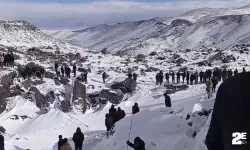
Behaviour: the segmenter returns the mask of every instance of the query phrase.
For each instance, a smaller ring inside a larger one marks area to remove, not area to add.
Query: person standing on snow
[[[84,139],[84,134],[82,133],[80,128],[78,127],[76,131],[73,136],[73,140],[75,145],[75,150],[82,150],[82,147]]]
[[[4,64],[4,54],[0,54],[0,66],[3,70]]]
[[[175,82],[175,75],[174,70],[171,74],[172,78],[172,84],[176,83]]]
[[[211,82],[212,80],[212,93],[214,93],[216,89],[216,87],[218,83],[218,79],[216,77],[212,77]]]
[[[68,139],[66,138],[64,139],[63,140],[63,145],[62,145],[60,150],[72,150],[72,148],[68,142]]]
[[[76,70],[77,68],[75,63],[74,62],[73,69],[74,77],[76,77]]]
[[[58,150],[61,150],[62,145],[63,147],[63,142],[62,135],[59,135],[58,148]]]
[[[0,132],[0,150],[5,150],[4,147],[4,139],[3,134],[2,136]]]
[[[238,74],[238,70],[236,69],[235,68],[234,75],[234,76]]]
[[[102,76],[103,82],[104,83],[105,83],[106,75],[107,75],[106,72],[103,72]]]
[[[140,110],[138,104],[139,103],[135,103],[133,107],[132,108],[132,114],[136,114],[136,113],[140,112]]]
[[[105,125],[107,129],[107,132],[111,130],[111,129],[114,124],[114,118],[110,115],[107,113],[105,116]]]
[[[203,81],[204,72],[202,70],[199,74],[200,79],[200,83],[204,82]]]
[[[247,72],[246,71],[244,66],[243,69],[243,73]]]
[[[136,82],[137,80],[137,74],[135,73],[133,73],[133,78]]]
[[[250,121],[249,117],[250,111],[249,107],[250,105],[250,94],[249,90],[250,78],[250,72],[239,74],[228,79],[220,85],[217,93],[216,98],[211,117],[211,120],[208,132],[207,133],[205,142],[208,150],[250,150]],[[239,139],[238,141],[240,145],[233,145],[232,140],[237,138],[235,136],[231,137],[235,132],[239,132],[237,137],[241,138],[241,133],[247,133],[244,139]]]
[[[167,73],[169,72],[165,73],[166,83],[169,84],[169,73]]]
[[[64,67],[62,65],[61,68],[60,67],[62,76],[64,76],[65,72]]]
[[[184,84],[186,76],[186,72],[185,70],[182,74],[182,81],[183,79],[182,84]]]
[[[166,107],[171,107],[171,99],[169,95],[168,95],[166,91],[164,94],[165,99],[165,103]]]
[[[180,83],[180,78],[181,74],[178,70],[177,75],[177,83]]]
[[[145,142],[141,139],[138,137],[137,136],[134,140],[134,144],[133,144],[129,141],[127,141],[127,145],[128,145],[132,148],[134,148],[134,150],[145,150]]]
[[[84,81],[86,85],[88,81],[87,73],[86,71],[83,75],[84,77]]]
[[[186,74],[186,79],[188,85],[189,83],[190,77],[190,73],[188,71]]]
[[[208,95],[208,99],[212,97],[212,84],[211,80],[208,80],[206,84],[207,85],[206,90]]]

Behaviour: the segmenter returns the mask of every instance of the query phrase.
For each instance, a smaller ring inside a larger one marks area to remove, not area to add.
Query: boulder
[[[184,84],[185,85],[181,84],[175,84],[177,85],[169,84],[165,84],[164,86],[168,89],[165,91],[169,94],[173,94],[179,91],[186,90],[187,90],[189,86]]]
[[[150,67],[146,69],[145,72],[156,72],[161,70],[159,69],[154,67]]]
[[[59,79],[58,79],[61,84],[65,85],[69,83],[70,81],[67,77],[63,76],[60,76]]]
[[[157,52],[152,52],[148,55],[150,56],[154,56],[157,55]]]
[[[117,89],[119,90],[113,90],[103,89],[102,91],[101,89],[100,96],[101,98],[106,100],[107,101],[111,102],[113,104],[119,104],[122,100],[124,96],[121,90]]]
[[[47,71],[47,73],[46,71],[44,77],[47,78],[54,79],[56,76],[57,75],[51,72]]]
[[[188,62],[186,60],[182,58],[179,58],[174,62],[178,64],[183,64],[184,62]]]
[[[6,131],[6,129],[4,127],[0,126],[0,133],[5,133]]]
[[[78,68],[78,71],[83,73],[88,72],[88,69],[82,68]]]
[[[128,91],[125,86],[123,82],[115,82],[115,83],[111,85],[111,89],[115,89],[114,90],[116,89],[120,89],[125,95]]]
[[[2,76],[0,76],[0,84],[4,86],[8,86],[12,84],[13,82],[14,77],[15,79],[16,73],[14,71],[12,72],[8,72],[10,73],[5,74]]]
[[[28,92],[31,97],[31,100],[34,101],[35,101],[37,107],[40,108],[41,108],[46,105],[46,104],[45,100],[43,96],[40,92],[36,87],[31,87]]]
[[[24,92],[26,92],[19,86],[21,85],[16,84],[18,85],[14,86],[10,89],[10,93],[9,97],[12,97],[20,95]]]
[[[22,82],[21,85],[23,87],[26,89],[29,89],[31,87],[32,83],[32,81],[30,80],[26,80]]]
[[[108,52],[107,48],[105,48],[100,51],[102,54],[108,54]]]
[[[137,84],[135,80],[131,78],[128,78],[123,81],[124,85],[129,92],[131,92],[135,91]]]
[[[146,57],[144,54],[139,54],[138,56],[137,54],[136,60],[139,61],[145,61]]]
[[[86,86],[84,84],[80,83],[80,81],[79,80],[75,80],[73,90],[73,103],[75,106],[79,106],[82,112],[85,113],[86,109],[87,109],[86,94]]]
[[[46,82],[42,80],[35,80],[31,82],[33,83],[32,84],[36,86],[37,85],[44,84]]]

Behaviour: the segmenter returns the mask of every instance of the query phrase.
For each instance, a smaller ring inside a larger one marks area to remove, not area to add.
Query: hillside
[[[168,18],[155,18],[148,20],[120,23],[112,25],[108,25],[104,24],[81,30],[62,31],[50,32],[49,34],[54,37],[74,44],[84,45],[90,48],[90,49],[99,50],[106,48],[110,51],[114,52],[124,52],[132,54],[136,54],[143,53],[148,54],[153,51],[157,51],[160,52],[166,49],[175,50],[193,49],[197,49],[203,46],[225,49],[237,44],[247,44],[249,41],[249,32],[250,10],[247,6],[242,8],[232,9],[215,9],[207,8],[197,9],[176,17]]]

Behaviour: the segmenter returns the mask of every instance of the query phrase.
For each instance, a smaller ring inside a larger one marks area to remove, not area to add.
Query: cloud
[[[69,26],[75,24],[85,24],[90,25],[106,23],[111,23],[136,20],[147,19],[155,17],[162,17],[175,16],[196,8],[207,7],[217,8],[234,7],[240,7],[244,5],[248,4],[246,0],[236,0],[232,1],[218,0],[188,0],[184,1],[156,2],[143,2],[114,0],[106,1],[101,1],[82,3],[53,3],[21,2],[16,2],[5,0],[0,0],[0,19],[22,20],[26,20],[40,26],[50,25],[59,26],[57,25],[65,26]]]

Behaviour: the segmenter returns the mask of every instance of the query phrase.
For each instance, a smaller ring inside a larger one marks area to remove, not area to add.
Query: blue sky
[[[157,17],[168,17],[177,16],[191,10],[204,7],[217,8],[223,8],[240,7],[245,5],[250,4],[250,0],[0,0],[0,19],[11,20],[25,20],[42,27],[47,26],[59,27],[57,26],[68,27],[75,26],[76,24],[82,26],[83,25],[89,26],[106,23],[106,24],[122,22],[128,21],[143,20],[152,18]]]

